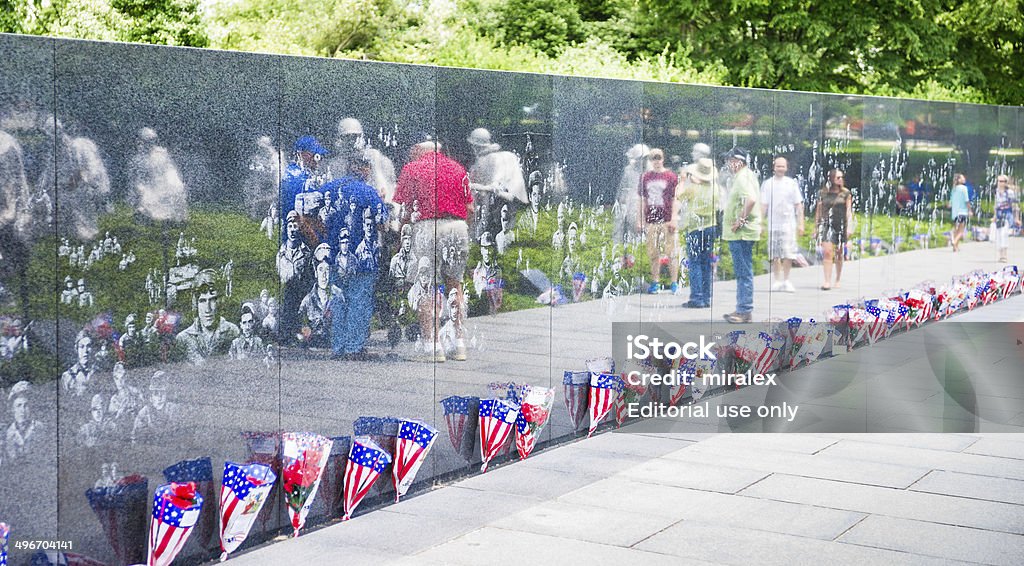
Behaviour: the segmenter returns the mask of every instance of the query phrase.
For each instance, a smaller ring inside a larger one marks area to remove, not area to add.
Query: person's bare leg
[[[834,259],[836,274],[835,281],[832,288],[840,288],[840,282],[844,261],[844,254],[841,247],[835,252],[835,261]]]
[[[783,260],[779,259],[773,259],[771,263],[772,263],[773,282],[777,284],[783,282],[782,275],[782,264]]]
[[[833,258],[833,246],[831,242],[822,243],[823,259],[824,282],[823,286],[826,290],[831,288]]]
[[[647,251],[650,263],[651,282],[657,282],[660,278],[660,256],[658,252],[659,247],[658,244],[657,230],[648,228],[646,232],[646,241]]]
[[[670,258],[669,269],[670,283],[676,283],[678,279],[679,269],[679,263],[677,239],[676,232],[671,230],[667,232],[665,248],[666,248],[666,255]]]
[[[782,268],[783,276],[783,281],[787,281],[789,280],[792,264],[792,259],[781,259],[780,262]]]

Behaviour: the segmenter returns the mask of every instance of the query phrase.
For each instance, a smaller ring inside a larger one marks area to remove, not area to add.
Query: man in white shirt
[[[762,207],[769,234],[769,255],[774,276],[773,291],[795,292],[795,288],[789,280],[792,263],[798,252],[796,236],[804,234],[803,199],[798,184],[793,178],[786,176],[788,169],[788,161],[783,157],[777,157],[773,163],[773,176],[762,183],[761,190]]]

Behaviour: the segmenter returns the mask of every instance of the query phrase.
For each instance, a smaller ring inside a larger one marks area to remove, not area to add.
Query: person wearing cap
[[[285,170],[281,181],[280,198],[280,209],[287,222],[288,214],[295,210],[298,214],[297,221],[303,238],[309,246],[314,246],[320,243],[318,232],[323,229],[318,224],[319,209],[323,204],[323,196],[320,188],[327,180],[326,175],[319,168],[321,161],[329,154],[328,150],[321,146],[314,136],[308,135],[300,138],[294,143],[294,158]]]
[[[256,307],[251,303],[245,303],[242,307],[240,321],[241,335],[233,340],[228,352],[229,357],[234,360],[241,360],[253,358],[262,355],[264,347],[262,339],[256,333]]]
[[[177,404],[168,400],[169,377],[164,371],[154,371],[150,381],[148,403],[136,414],[130,436],[132,442],[147,441],[156,442],[172,436],[175,429],[179,426],[178,419],[179,409]]]
[[[44,424],[40,421],[34,419],[32,413],[32,386],[26,381],[19,381],[11,389],[7,396],[8,405],[13,421],[6,430],[4,447],[6,456],[6,463],[11,464],[32,454],[38,446],[45,441],[46,433]]]
[[[77,283],[78,301],[78,307],[83,308],[92,307],[94,304],[94,297],[92,293],[86,289],[84,278],[80,278]]]
[[[798,254],[797,235],[804,235],[803,200],[800,189],[795,179],[786,175],[788,171],[788,160],[780,155],[773,160],[773,176],[762,183],[761,190],[761,206],[768,225],[768,248],[774,279],[771,291],[795,292],[795,288],[789,279],[792,263]]]
[[[684,179],[678,198],[686,203],[686,216],[679,220],[681,230],[686,231],[686,246],[687,250],[690,288],[690,296],[688,301],[681,306],[685,308],[709,308],[711,303],[713,274],[712,267],[712,253],[717,234],[716,219],[717,173],[713,160],[709,157],[699,157],[684,169]]]
[[[820,191],[815,211],[815,231],[813,237],[821,244],[823,258],[824,282],[820,289],[828,290],[834,287],[839,289],[844,259],[844,249],[852,231],[853,219],[852,192],[845,187],[845,173],[839,169],[832,169],[828,174],[827,181]],[[835,266],[835,282],[832,281],[833,262]]]
[[[661,256],[666,256],[670,259],[669,268],[671,289],[674,294],[678,287],[678,259],[676,255],[676,219],[678,201],[674,198],[678,179],[674,172],[664,167],[664,151],[659,148],[653,148],[647,153],[652,167],[641,176],[639,191],[642,213],[637,220],[638,226],[645,234],[652,279],[647,293],[656,293],[660,286]]]
[[[403,205],[403,224],[410,221],[408,214],[414,201],[419,203],[420,219],[412,225],[413,235],[412,239],[413,253],[421,262],[426,259],[429,274],[439,273],[448,289],[457,289],[461,304],[464,300],[462,285],[469,253],[469,228],[467,220],[473,216],[473,199],[465,169],[455,161],[442,153],[436,141],[429,140],[415,145],[410,152],[410,162],[403,167],[396,190],[395,201]],[[437,337],[438,321],[437,309],[425,308],[421,311],[421,334],[427,341],[431,359],[438,362],[445,361],[444,350]],[[463,324],[459,324],[455,360],[465,360],[467,352]],[[445,249],[456,251],[446,260],[442,260]],[[431,281],[432,289],[437,287],[437,281]],[[429,321],[424,317],[426,313],[430,315]]]
[[[747,151],[735,146],[726,155],[727,165],[732,174],[732,185],[723,213],[723,240],[727,241],[732,259],[737,288],[736,295],[736,310],[732,313],[724,315],[726,321],[732,323],[748,323],[752,320],[753,300],[753,249],[761,234],[762,224],[759,202],[759,183],[757,177],[749,168],[749,155]]]
[[[78,431],[77,438],[79,445],[84,447],[91,448],[99,444],[112,439],[115,429],[113,421],[106,418],[104,407],[104,400],[102,394],[96,394],[92,396],[90,407],[90,417],[88,421],[81,425]]]
[[[330,259],[332,251],[328,244],[320,244],[314,252],[314,274],[315,282],[300,304],[299,311],[304,319],[303,337],[307,346],[315,348],[325,348],[331,346],[332,324],[344,315],[345,298],[342,289],[331,282],[331,271]],[[338,333],[335,326],[335,339]]]
[[[71,305],[76,303],[78,298],[78,292],[74,281],[70,275],[67,275],[64,280],[65,288],[61,294],[61,303],[67,305]]]
[[[389,266],[389,274],[399,288],[403,287],[410,275],[416,275],[412,272],[416,269],[416,262],[415,258],[412,254],[412,232],[411,225],[404,225],[401,231],[401,246],[399,250],[391,259]]]
[[[287,343],[291,341],[297,333],[299,325],[298,315],[299,305],[308,290],[313,278],[311,268],[312,252],[305,242],[300,239],[298,223],[299,214],[294,210],[287,213],[285,234],[286,240],[280,247],[276,259],[276,265],[282,287],[282,313],[279,321],[282,339]]]
[[[514,206],[518,203],[527,204],[528,200],[525,181],[519,156],[509,151],[501,151],[500,145],[492,142],[491,133],[485,128],[475,128],[467,138],[476,158],[475,162],[469,171],[470,187],[474,194],[478,219],[476,225],[477,237],[486,230],[494,234],[502,230],[496,214],[498,205]],[[514,217],[515,210],[510,210]]]
[[[496,250],[499,255],[504,255],[508,250],[511,244],[516,241],[516,235],[513,229],[513,218],[508,202],[502,205],[500,213],[500,219],[501,231],[495,235]]]
[[[194,364],[201,364],[212,355],[226,355],[232,342],[240,333],[239,327],[218,314],[219,293],[216,284],[216,278],[213,270],[207,269],[196,275],[193,291],[193,310],[195,318],[192,324],[176,336],[175,340],[178,347],[182,349],[187,359]]]

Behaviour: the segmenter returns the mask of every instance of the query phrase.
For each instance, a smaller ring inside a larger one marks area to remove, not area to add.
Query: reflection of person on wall
[[[339,201],[349,203],[344,216],[339,212],[331,216],[328,222],[328,234],[339,234],[339,252],[335,267],[337,275],[335,283],[341,288],[345,299],[339,306],[342,311],[335,316],[332,344],[333,355],[354,359],[366,358],[365,343],[368,338],[370,320],[375,308],[374,290],[380,271],[382,249],[380,228],[388,223],[390,210],[376,189],[368,184],[373,166],[362,154],[348,157],[349,170],[346,176],[329,184],[330,189],[337,192]],[[382,325],[390,329],[395,325],[395,316],[387,297],[382,296],[375,306]],[[392,284],[385,273],[381,282],[381,288],[391,290]],[[340,235],[343,231],[348,233],[343,245]],[[357,242],[350,252],[351,242]]]
[[[473,202],[465,169],[455,161],[441,153],[439,145],[432,140],[415,145],[410,152],[410,162],[402,169],[396,190],[395,202],[408,205],[417,200],[420,205],[420,220],[413,224],[413,253],[420,261],[427,260],[428,273],[441,275],[449,289],[457,289],[460,305],[464,302],[462,283],[469,252],[469,229],[467,218],[472,218]],[[438,339],[438,309],[427,308],[421,311],[421,335],[425,337],[430,360],[444,362],[446,356]],[[464,325],[461,319],[456,326],[457,340],[455,360],[466,360],[466,350]],[[431,281],[431,289],[437,289],[437,281]],[[443,260],[442,255],[448,249],[450,256]],[[409,218],[403,218],[403,223],[409,222]]]
[[[777,157],[773,162],[773,176],[763,182],[761,189],[761,206],[768,223],[769,235],[769,257],[771,261],[774,278],[773,291],[796,292],[789,279],[792,263],[798,254],[797,237],[804,234],[803,199],[796,180],[785,175],[788,171],[788,161],[783,157]]]
[[[736,147],[727,153],[727,164],[733,176],[732,184],[723,214],[723,239],[728,242],[737,284],[735,312],[723,315],[728,323],[748,323],[752,321],[753,299],[753,247],[760,239],[762,224],[759,203],[759,184],[756,176],[749,167],[749,155],[744,149]]]
[[[136,193],[134,197],[137,210],[149,218],[158,221],[183,222],[187,217],[187,194],[180,172],[166,147],[157,145],[157,133],[151,128],[145,127],[140,130],[138,136],[138,149],[131,165],[132,178]]]
[[[827,182],[820,192],[815,212],[815,231],[814,238],[818,240],[822,248],[824,276],[823,290],[840,287],[840,281],[844,259],[844,248],[852,232],[853,212],[851,191],[845,187],[845,175],[842,170],[833,169],[829,172]],[[832,274],[833,262],[835,266],[835,284],[832,283]]]
[[[954,174],[954,186],[950,195],[950,202],[951,216],[954,224],[954,228],[951,239],[951,244],[954,252],[958,252],[960,242],[964,235],[967,226],[968,220],[972,214],[969,191],[965,184],[967,178],[961,173]]]
[[[614,243],[623,245],[623,249],[625,254],[625,246],[632,242],[637,234],[637,222],[640,212],[640,204],[638,190],[643,173],[650,169],[647,159],[649,148],[642,144],[636,144],[625,152],[627,163],[623,170],[616,199],[613,238]]]
[[[474,194],[479,221],[476,227],[476,238],[485,231],[496,234],[502,229],[498,221],[498,211],[501,206],[515,207],[517,203],[528,204],[525,181],[519,157],[509,151],[501,151],[498,143],[492,143],[490,132],[484,128],[477,128],[471,132],[467,139],[474,152],[476,160],[469,172],[470,187]],[[514,216],[515,209],[509,211]]]
[[[642,175],[639,188],[642,214],[637,218],[637,228],[645,233],[651,272],[651,281],[647,293],[655,293],[659,288],[661,264],[660,259],[663,255],[669,258],[670,285],[673,293],[677,291],[678,268],[679,264],[676,252],[676,218],[678,201],[674,198],[678,180],[676,175],[664,166],[664,151],[655,147],[649,151],[649,159],[653,168]]]
[[[686,230],[686,240],[690,287],[690,299],[681,306],[685,308],[710,308],[713,278],[711,260],[714,243],[717,237],[716,219],[717,183],[717,172],[713,160],[708,157],[701,157],[684,169],[686,175],[679,197],[687,202],[686,218],[681,221],[681,229]]]
[[[1021,224],[1020,196],[1017,191],[1009,186],[1009,176],[1002,174],[997,177],[997,187],[994,197],[993,240],[997,249],[998,261],[1004,263],[1008,262],[1009,238],[1015,227]]]
[[[310,268],[312,253],[308,246],[300,239],[298,223],[299,214],[291,210],[287,214],[285,234],[286,240],[281,246],[277,255],[276,264],[282,288],[282,310],[279,321],[281,338],[287,343],[293,341],[298,329],[299,323],[298,316],[299,304],[307,292],[312,279]]]
[[[329,152],[319,144],[314,136],[303,136],[294,143],[295,156],[293,162],[288,165],[281,182],[280,199],[280,211],[288,223],[291,211],[297,213],[296,221],[304,242],[311,247],[319,245],[322,229],[318,214],[323,204],[323,195],[320,188],[327,179],[319,170],[320,162]]]
[[[193,293],[193,308],[196,318],[190,326],[178,334],[175,339],[178,346],[183,349],[188,360],[194,364],[201,364],[212,355],[223,355],[227,354],[233,340],[240,335],[239,327],[218,314],[219,293],[215,284],[215,274],[213,270],[202,270],[196,277]]]
[[[14,385],[8,395],[8,401],[13,421],[6,431],[5,438],[6,463],[13,463],[30,455],[44,441],[45,433],[45,427],[42,422],[33,419],[31,408],[32,402],[32,386],[26,381],[20,381]]]

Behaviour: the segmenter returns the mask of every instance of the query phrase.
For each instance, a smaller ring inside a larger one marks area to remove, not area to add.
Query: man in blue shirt
[[[318,171],[319,164],[329,152],[319,144],[314,136],[302,136],[294,145],[295,154],[294,161],[288,165],[283,175],[280,194],[280,218],[287,218],[289,213],[294,210],[298,213],[298,224],[304,243],[312,249],[319,245],[322,226],[316,226],[319,222],[319,208],[323,206],[323,197],[322,186],[328,178]],[[282,230],[282,242],[286,239]]]
[[[961,173],[954,174],[954,186],[951,193],[950,200],[950,204],[951,214],[954,225],[951,241],[954,253],[959,251],[959,244],[965,233],[968,220],[972,213],[971,209],[969,192],[965,183],[967,178]]]

